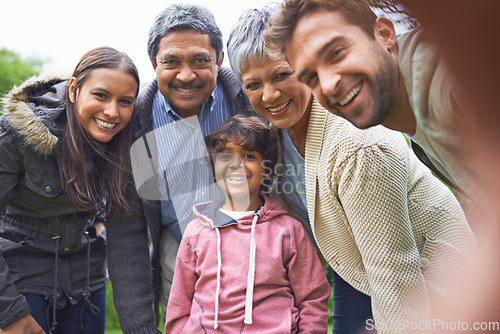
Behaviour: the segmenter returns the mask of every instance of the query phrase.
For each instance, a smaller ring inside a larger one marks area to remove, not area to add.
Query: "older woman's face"
[[[288,128],[293,126],[298,123],[308,109],[312,96],[312,94],[308,87],[297,80],[296,76],[291,68],[285,60],[267,59],[259,64],[250,64],[248,70],[242,73],[242,80],[245,91],[253,107],[258,114],[279,128]]]

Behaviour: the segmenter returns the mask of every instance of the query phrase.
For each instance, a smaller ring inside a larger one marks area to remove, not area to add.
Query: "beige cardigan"
[[[305,172],[308,210],[313,232],[323,256],[334,270],[347,282],[359,291],[371,296],[374,319],[380,333],[406,332],[395,325],[405,321],[422,321],[431,316],[431,305],[447,300],[452,300],[459,287],[459,279],[475,245],[475,239],[459,204],[452,193],[424,166],[410,150],[402,134],[379,126],[364,130],[358,129],[343,119],[328,112],[314,99],[308,127],[305,156]]]

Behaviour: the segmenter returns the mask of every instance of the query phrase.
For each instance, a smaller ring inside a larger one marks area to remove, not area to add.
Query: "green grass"
[[[122,333],[121,329],[110,329],[106,328],[105,330],[105,334],[122,334]]]
[[[113,304],[113,300],[111,284],[108,280],[107,289],[106,312],[106,322],[105,333],[108,334],[121,334],[122,332],[120,327],[115,309]]]

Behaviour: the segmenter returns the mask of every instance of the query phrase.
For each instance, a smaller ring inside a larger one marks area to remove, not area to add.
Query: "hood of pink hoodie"
[[[212,229],[216,227],[221,228],[235,224],[251,225],[254,214],[241,218],[237,221],[226,215],[219,210],[223,203],[221,202],[214,202],[210,201],[194,205],[193,210],[195,217],[200,219],[201,224]],[[263,194],[260,195],[264,202],[255,212],[259,217],[257,223],[258,224],[262,222],[268,221],[275,217],[289,214],[281,206],[278,201],[269,198]]]

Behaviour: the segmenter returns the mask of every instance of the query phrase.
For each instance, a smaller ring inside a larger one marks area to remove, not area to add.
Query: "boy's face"
[[[223,208],[233,210],[235,205],[237,211],[256,210],[261,203],[259,196],[260,188],[264,177],[266,177],[265,173],[264,160],[260,152],[248,150],[243,147],[232,142],[228,142],[223,150],[216,154],[214,165],[214,171],[217,184],[225,194],[227,199],[231,199],[233,206],[227,201]]]

